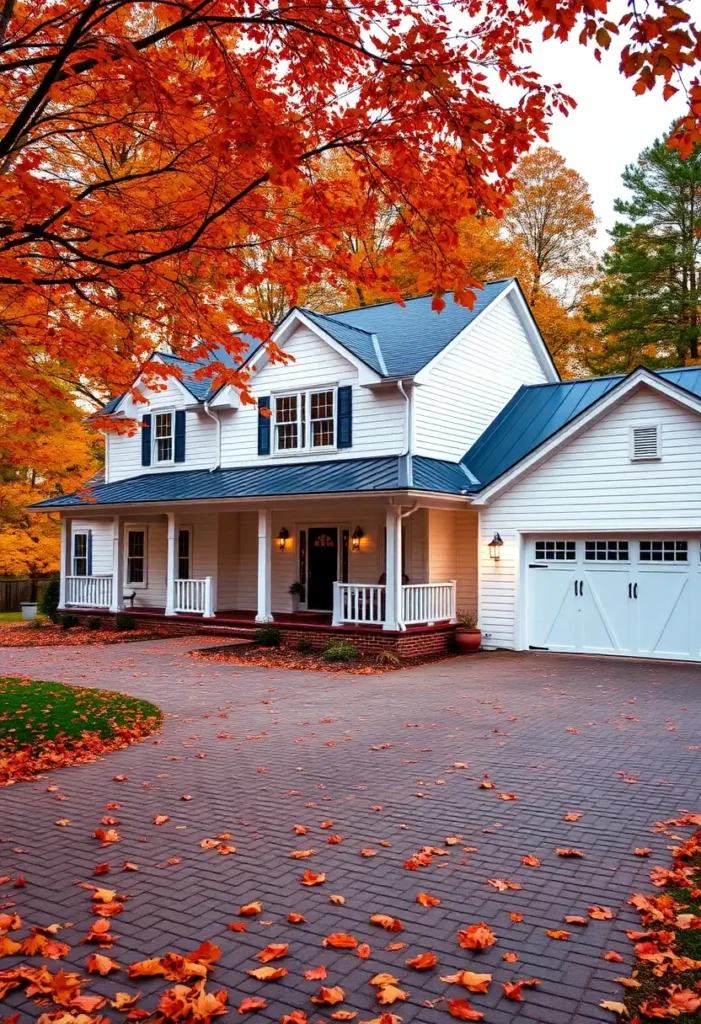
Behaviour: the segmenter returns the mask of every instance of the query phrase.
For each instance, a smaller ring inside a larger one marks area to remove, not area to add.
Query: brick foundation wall
[[[442,653],[453,649],[454,627],[449,625],[420,627],[401,632],[391,631],[373,631],[349,627],[280,623],[272,622],[272,626],[279,628],[288,642],[296,643],[301,640],[309,642],[317,649],[323,649],[331,640],[344,640],[354,643],[362,652],[375,653],[386,650],[394,651],[401,657],[412,657]],[[221,637],[223,641],[229,636],[252,636],[257,626],[253,623],[247,623],[243,626],[230,626],[224,622],[213,622],[199,618],[166,617],[155,613],[139,614],[138,610],[124,612],[136,620],[139,629],[157,629],[174,636],[207,635]],[[75,611],[82,620],[99,615],[108,629],[114,629],[115,615],[111,613],[88,611]]]

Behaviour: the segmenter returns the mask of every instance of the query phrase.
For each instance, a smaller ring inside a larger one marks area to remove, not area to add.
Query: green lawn
[[[0,678],[0,752],[10,753],[21,748],[30,747],[38,751],[45,742],[58,738],[76,740],[87,730],[105,741],[121,729],[134,729],[142,735],[157,728],[162,718],[160,710],[149,702],[115,692],[76,687],[54,682],[31,681],[14,678]],[[150,729],[143,729],[146,722]]]
[[[0,622],[17,622],[22,621],[22,612],[6,612],[4,613],[0,613]]]

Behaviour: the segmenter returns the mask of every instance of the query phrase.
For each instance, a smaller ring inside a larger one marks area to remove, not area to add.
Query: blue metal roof
[[[304,308],[305,315],[312,319],[318,318],[319,326],[383,376],[396,377],[415,374],[437,355],[516,279],[510,278],[487,283],[482,290],[476,290],[476,300],[472,310],[453,301],[452,293],[446,293],[446,307],[439,313],[433,311],[431,295],[406,300],[404,306],[390,302],[320,315]],[[376,336],[381,358],[377,358],[372,341],[372,335]]]
[[[90,503],[76,494],[58,496],[35,504],[32,509],[53,509],[122,504],[260,497],[264,496],[400,490],[407,489],[403,457],[392,457],[298,463],[273,466],[260,466],[231,469],[180,471],[149,473],[112,483],[98,483],[92,488]],[[460,466],[434,459],[414,458],[414,489],[437,491],[459,494],[464,490],[468,479]]]
[[[612,376],[539,385],[522,386],[460,461],[480,482],[473,490],[481,489],[509,470],[622,381],[623,375]],[[657,371],[660,377],[701,398],[701,366]]]

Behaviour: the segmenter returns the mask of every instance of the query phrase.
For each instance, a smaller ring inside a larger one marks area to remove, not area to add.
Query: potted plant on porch
[[[304,600],[305,590],[303,585],[299,581],[295,581],[290,586],[288,590],[289,593],[292,597],[292,609],[293,613],[297,613],[299,610],[300,602]]]
[[[477,622],[477,616],[476,612],[466,611],[457,611],[457,624],[455,632],[455,637],[456,645],[461,652],[473,652],[479,650],[482,640],[482,635]]]

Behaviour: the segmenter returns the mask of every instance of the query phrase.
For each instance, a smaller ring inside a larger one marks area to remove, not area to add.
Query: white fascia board
[[[603,417],[637,390],[646,387],[701,416],[701,400],[691,393],[667,381],[641,366],[587,409],[557,431],[554,435],[478,494],[474,495],[473,504],[477,506],[486,506],[575,438],[586,431],[592,423]]]
[[[486,306],[483,310],[416,374],[415,381],[417,385],[425,384],[433,370],[452,350],[464,340],[499,303],[508,298],[521,322],[544,374],[549,382],[558,382],[560,378],[544,341],[515,278],[507,287]]]

